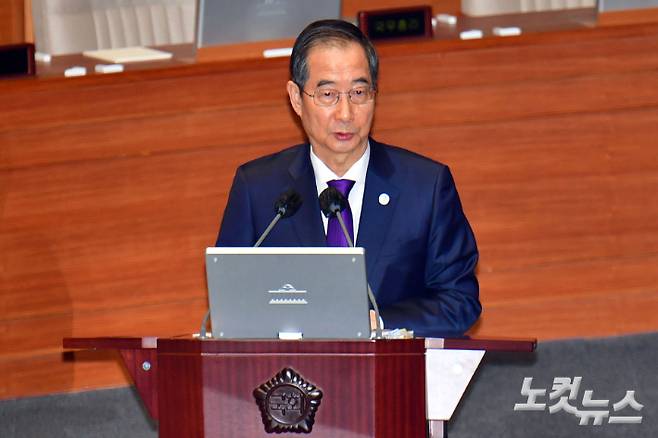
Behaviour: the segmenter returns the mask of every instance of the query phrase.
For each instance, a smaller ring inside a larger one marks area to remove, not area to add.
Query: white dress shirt
[[[353,223],[354,241],[356,245],[364,195],[366,175],[370,156],[370,150],[369,143],[364,153],[358,161],[354,163],[346,173],[341,177],[337,176],[325,163],[321,161],[313,151],[313,147],[310,148],[310,157],[315,176],[317,191],[318,195],[328,187],[327,181],[338,179],[347,179],[356,181],[348,196],[348,200],[353,218]],[[325,236],[327,232],[328,220],[320,211],[323,220]]]

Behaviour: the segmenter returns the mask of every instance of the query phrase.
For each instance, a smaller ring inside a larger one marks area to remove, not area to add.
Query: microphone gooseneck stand
[[[275,216],[261,235],[253,247],[259,247],[280,219],[293,216],[298,210],[302,203],[301,195],[293,189],[290,189],[280,195],[274,206]],[[207,324],[210,317],[210,307],[203,317],[199,334],[200,339],[209,339],[212,337],[207,334]]]
[[[340,213],[347,207],[347,201],[340,191],[333,187],[329,187],[320,194],[320,202],[323,213],[329,218],[332,214],[336,216],[343,232],[350,247],[354,247],[354,243],[347,229],[341,214]],[[366,281],[368,297],[375,313],[375,339],[382,339],[382,335],[381,320],[378,306],[371,288],[369,282]]]

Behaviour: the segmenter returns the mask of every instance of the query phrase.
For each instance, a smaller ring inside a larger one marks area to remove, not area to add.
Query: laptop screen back
[[[363,248],[328,248],[314,247],[292,248],[262,248],[208,248],[206,252],[206,266],[213,338],[217,339],[276,338],[299,334],[305,339],[370,339],[369,313],[364,252]]]

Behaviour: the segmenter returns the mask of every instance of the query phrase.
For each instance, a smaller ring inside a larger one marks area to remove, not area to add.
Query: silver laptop
[[[274,338],[283,339],[370,339],[370,329],[364,248],[295,247],[291,248],[213,248],[206,249],[206,266],[212,329],[214,339]]]
[[[197,47],[276,39],[294,38],[311,22],[319,19],[340,18],[341,0],[199,0],[197,12],[197,28],[196,43]]]

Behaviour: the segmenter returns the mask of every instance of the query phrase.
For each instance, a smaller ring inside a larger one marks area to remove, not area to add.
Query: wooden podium
[[[168,339],[146,338],[65,338],[62,345],[67,349],[114,349],[119,351],[150,415],[158,421],[160,438],[310,436],[320,438],[409,438],[445,436],[445,425],[477,367],[485,351],[534,351],[535,340],[422,339],[359,341],[198,340],[190,337]]]

